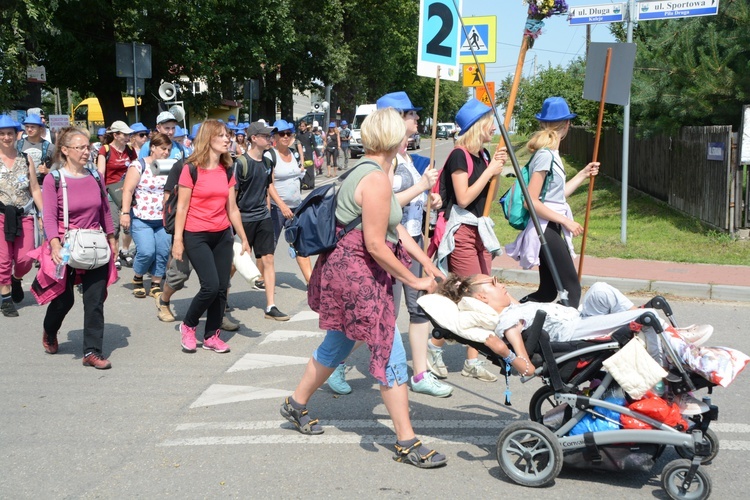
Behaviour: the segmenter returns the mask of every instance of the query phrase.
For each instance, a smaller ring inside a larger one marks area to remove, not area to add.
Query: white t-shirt
[[[545,198],[545,201],[561,203],[561,204],[566,202],[564,191],[566,177],[562,161],[558,150],[542,149],[536,152],[529,166],[531,173],[545,171],[549,174],[550,168],[554,169],[551,180],[549,182]]]
[[[285,162],[278,151],[279,150],[275,150],[276,163],[274,169],[274,185],[280,197],[289,208],[297,208],[301,203],[301,196],[299,179],[305,176],[305,170],[301,168],[292,154],[290,162]]]
[[[403,214],[401,223],[407,230],[411,236],[416,237],[423,233],[423,214],[425,205],[427,201],[427,196],[426,192],[422,192],[409,202],[403,209]],[[410,188],[421,180],[421,176],[415,168],[411,159],[408,155],[406,157],[399,154],[396,156],[397,164],[394,174],[393,183],[393,189],[394,193],[398,193]]]

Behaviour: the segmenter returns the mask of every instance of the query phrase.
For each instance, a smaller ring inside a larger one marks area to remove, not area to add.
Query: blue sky
[[[497,86],[508,74],[514,74],[520,48],[524,26],[527,17],[525,4],[520,0],[499,0],[492,2],[485,0],[463,0],[462,16],[466,17],[496,15],[498,20],[497,47],[497,59],[495,63],[486,65],[487,81],[495,81]],[[524,68],[524,76],[532,76],[535,56],[537,69],[546,68],[548,64],[567,66],[570,61],[585,54],[585,42],[586,30],[585,26],[570,27],[566,15],[550,17],[545,23],[542,34],[535,42],[533,48],[527,52]],[[609,24],[596,24],[592,26],[591,38],[592,42],[613,42],[614,38],[609,34]],[[567,0],[568,5],[574,7],[615,3],[621,3],[625,1],[613,2],[609,0]]]

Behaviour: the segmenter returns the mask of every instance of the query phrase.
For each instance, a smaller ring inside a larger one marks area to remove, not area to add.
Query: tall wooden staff
[[[435,83],[434,99],[431,136],[430,161],[427,170],[434,168],[435,157],[436,135],[438,116],[438,107],[440,80],[440,65],[438,65]],[[424,214],[426,214],[423,231],[423,249],[426,254],[429,246],[429,225],[431,206],[431,189],[428,193],[427,201]]]
[[[603,119],[605,102],[607,91],[609,73],[612,54],[612,49],[610,46],[607,50],[599,110],[593,151],[592,162],[597,162]],[[595,181],[595,177],[590,177],[586,210],[578,270],[578,278],[580,282],[582,278],[585,251],[593,192]]]

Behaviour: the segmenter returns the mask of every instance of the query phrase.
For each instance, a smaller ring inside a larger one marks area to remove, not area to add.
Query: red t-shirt
[[[218,232],[226,230],[230,225],[226,208],[229,192],[229,188],[235,185],[234,175],[228,181],[226,169],[221,165],[215,168],[209,169],[197,168],[197,181],[194,186],[187,164],[180,175],[179,185],[193,189],[184,230],[192,232]]]
[[[103,145],[100,149],[98,155],[106,157],[108,149],[109,151],[109,158],[106,162],[105,179],[105,185],[109,185],[120,181],[125,174],[131,163],[137,159],[137,154],[130,146],[126,146],[123,152],[120,152],[111,145]]]

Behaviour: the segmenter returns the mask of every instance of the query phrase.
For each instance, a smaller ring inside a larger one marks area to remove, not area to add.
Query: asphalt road
[[[235,277],[229,301],[237,308],[231,315],[243,324],[240,332],[222,334],[233,350],[225,355],[203,350],[193,354],[181,353],[177,323],[159,323],[153,299],[134,299],[129,284],[133,270],[124,270],[106,302],[105,353],[114,365],[110,371],[81,367],[82,308],[79,300],[62,327],[59,354],[45,355],[41,345],[41,326],[45,308],[35,305],[29,293],[19,309],[20,318],[0,318],[0,371],[3,383],[0,437],[0,498],[249,498],[294,498],[397,497],[452,498],[514,496],[521,498],[664,498],[658,475],[665,464],[678,456],[668,448],[650,473],[606,473],[564,470],[551,488],[531,489],[516,485],[502,474],[495,457],[497,436],[508,422],[526,419],[529,397],[542,384],[535,380],[525,384],[511,378],[512,406],[503,405],[504,382],[486,383],[459,376],[465,353],[459,345],[447,348],[445,358],[451,373],[448,380],[456,388],[451,398],[441,399],[410,393],[410,412],[419,437],[449,457],[448,467],[425,471],[391,461],[394,436],[374,381],[367,375],[368,353],[362,348],[351,355],[348,377],[354,391],[348,396],[336,396],[324,386],[309,404],[312,416],[320,418],[326,431],[322,436],[302,436],[277,412],[282,399],[294,389],[306,361],[323,336],[307,306],[304,283],[284,244],[277,250],[277,306],[295,317],[284,323],[263,319],[264,295]],[[714,391],[713,400],[720,408],[720,420],[715,426],[722,450],[707,470],[712,477],[714,498],[745,498],[750,482],[744,471],[750,467],[750,377],[743,373],[731,387]],[[750,354],[746,322],[750,304],[699,301],[673,301],[679,323],[711,323],[716,328],[711,344],[732,346]],[[185,290],[172,298],[177,315],[182,317],[199,285],[193,276]],[[406,331],[407,314],[402,307],[399,326]]]

